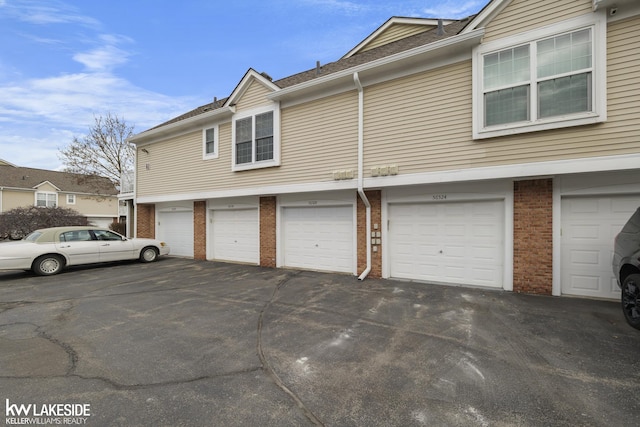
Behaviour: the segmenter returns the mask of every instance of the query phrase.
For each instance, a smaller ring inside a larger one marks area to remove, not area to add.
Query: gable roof
[[[0,165],[14,166],[14,167],[16,166],[11,163],[3,159],[0,159]]]
[[[411,35],[431,30],[438,27],[438,25],[447,25],[455,21],[453,20],[432,19],[424,18],[392,17],[366,38],[342,57],[342,59],[350,57],[356,54],[376,47],[380,44],[387,44],[382,41],[383,37],[389,34],[394,28],[399,30],[400,26],[405,33],[405,37]]]
[[[482,10],[478,12],[469,24],[462,32],[469,32],[474,30],[480,28],[484,27],[500,13],[513,0],[492,0],[484,6]]]
[[[248,70],[230,96],[201,106],[131,137],[130,142],[139,144],[148,141],[153,136],[188,123],[195,125],[209,117],[220,116],[233,112],[234,104],[238,97],[247,86],[246,83],[253,79],[258,79],[267,86],[276,91],[280,90],[321,78],[368,63],[435,43],[459,35],[472,20],[472,16],[459,20],[453,21],[447,20],[443,21],[443,28],[438,29],[437,20],[425,20],[424,25],[435,22],[436,26],[430,29],[369,49],[361,49],[346,55],[340,59],[278,80],[272,81],[270,77],[264,73],[259,73],[252,69]],[[381,33],[391,25],[399,22],[406,23],[408,18],[392,18],[385,27],[384,23],[376,32]],[[359,46],[366,42],[371,37],[367,37]]]
[[[116,195],[118,192],[113,184],[108,178],[94,175],[86,175],[23,167],[1,164],[0,162],[0,187],[5,187],[35,191],[40,186],[48,182],[48,183],[57,188],[62,192],[87,194]]]

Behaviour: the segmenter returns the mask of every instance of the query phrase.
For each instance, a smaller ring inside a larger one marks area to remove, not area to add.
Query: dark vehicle
[[[621,300],[623,313],[628,323],[636,329],[640,329],[640,208],[638,208],[615,238],[613,262],[612,261],[613,272],[622,291]]]

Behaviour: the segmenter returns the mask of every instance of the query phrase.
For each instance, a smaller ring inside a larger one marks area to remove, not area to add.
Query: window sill
[[[530,122],[526,123],[521,123],[490,127],[478,131],[474,129],[473,136],[473,140],[483,139],[520,134],[578,126],[606,122],[606,115],[591,113],[577,115],[558,117],[551,119],[542,120],[534,123]]]
[[[280,163],[274,160],[267,161],[263,161],[259,162],[242,164],[238,165],[232,165],[232,171],[235,172],[258,169],[280,166]]]

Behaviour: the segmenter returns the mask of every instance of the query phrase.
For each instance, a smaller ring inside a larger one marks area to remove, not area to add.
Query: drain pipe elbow
[[[366,268],[357,279],[360,281],[364,280],[371,271],[371,235],[369,231],[371,228],[371,205],[364,191],[363,185],[364,159],[364,135],[363,131],[364,121],[364,99],[363,88],[357,72],[354,72],[353,77],[358,93],[358,194],[365,206],[366,218],[366,226],[365,230],[366,236]]]

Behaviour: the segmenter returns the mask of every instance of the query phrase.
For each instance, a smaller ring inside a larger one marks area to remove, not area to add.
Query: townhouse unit
[[[92,225],[107,227],[114,221],[118,220],[119,213],[117,189],[108,178],[32,168],[20,167],[0,159],[0,213],[21,207],[36,206],[48,207],[57,206],[73,209],[85,216]]]
[[[368,276],[492,288],[542,294],[620,298],[610,267],[612,239],[640,202],[640,3],[633,0],[493,0],[476,15],[459,21],[393,17],[337,61],[277,80],[250,68],[231,94],[132,137],[137,153],[134,195],[137,235],[168,240],[174,254],[201,259],[239,262],[271,267],[346,272],[362,279]]]

